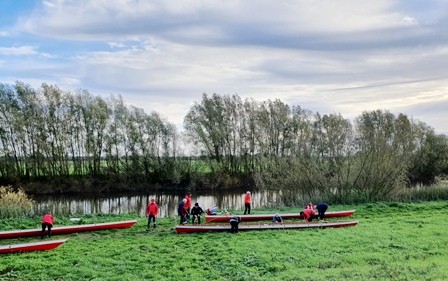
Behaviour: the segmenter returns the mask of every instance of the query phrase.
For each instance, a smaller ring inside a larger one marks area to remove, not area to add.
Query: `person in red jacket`
[[[191,194],[189,191],[185,196],[186,201],[185,206],[187,209],[187,218],[186,216],[187,222],[189,222],[190,218],[190,213],[192,205],[191,198]]]
[[[304,222],[312,222],[313,218],[314,218],[315,212],[313,209],[304,209],[300,214],[302,217],[303,215]]]
[[[153,219],[154,228],[155,230],[156,226],[156,218],[158,214],[158,206],[155,202],[155,200],[153,197],[147,207],[146,212],[146,216],[148,217],[148,221],[147,230],[151,229],[150,228],[151,219],[152,221]]]
[[[42,222],[42,228],[41,239],[43,239],[45,235],[45,231],[47,227],[48,229],[48,237],[51,237],[51,229],[54,223],[54,219],[52,215],[49,213],[48,213],[43,217]]]
[[[305,209],[311,209],[315,210],[315,205],[311,202],[310,202],[306,204]]]
[[[245,208],[244,215],[249,214],[250,214],[251,206],[251,195],[250,191],[247,191],[246,195],[244,196],[244,200]]]

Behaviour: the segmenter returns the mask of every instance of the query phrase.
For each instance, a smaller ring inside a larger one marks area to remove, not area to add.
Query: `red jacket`
[[[304,220],[308,220],[311,216],[315,215],[315,211],[312,209],[305,209],[303,210]]]
[[[146,216],[152,215],[153,216],[157,216],[158,214],[158,205],[155,203],[152,203],[148,204],[146,211]]]
[[[192,204],[191,201],[191,197],[187,194],[185,197],[187,200],[185,204],[186,209],[187,208],[191,208]]]
[[[54,219],[52,215],[51,214],[48,214],[44,215],[44,216],[42,220],[42,224],[47,223],[48,223],[52,225],[54,224]]]
[[[246,194],[244,198],[244,204],[250,204],[251,202],[251,195],[250,194]]]
[[[312,204],[308,203],[307,203],[305,207],[305,209],[313,209],[314,210],[315,209],[315,205],[311,203]]]

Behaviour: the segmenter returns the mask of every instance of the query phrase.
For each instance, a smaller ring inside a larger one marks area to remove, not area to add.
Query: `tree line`
[[[298,197],[324,196],[338,201],[353,196],[370,200],[381,199],[415,183],[432,184],[440,176],[448,174],[448,137],[435,133],[433,128],[420,121],[401,113],[396,116],[387,110],[366,111],[352,121],[337,113],[321,115],[295,105],[291,106],[279,100],[256,101],[252,99],[243,100],[237,95],[203,94],[202,100],[196,101],[186,114],[182,132],[157,112],[146,113],[140,108],[126,105],[121,96],[112,95],[106,99],[90,94],[87,90],[64,91],[55,86],[44,84],[37,90],[21,82],[14,85],[0,84],[0,181],[4,184],[23,184],[34,192],[50,192],[118,190],[141,189],[151,187],[225,188],[242,187],[280,189],[285,200],[294,200]]]

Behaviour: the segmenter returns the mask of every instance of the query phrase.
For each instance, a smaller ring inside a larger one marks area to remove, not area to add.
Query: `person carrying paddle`
[[[201,224],[201,214],[203,213],[203,209],[200,207],[198,203],[195,203],[195,204],[191,211],[192,219],[192,224],[196,223],[195,222],[196,217],[197,219],[198,224]]]
[[[314,218],[315,212],[313,209],[304,209],[301,213],[300,211],[300,215],[303,216],[304,222],[312,222],[313,218]]]
[[[156,218],[158,214],[158,206],[155,202],[155,200],[153,197],[147,207],[146,211],[146,215],[148,218],[147,231],[151,230],[150,229],[151,218],[153,220],[154,228],[155,230],[156,226]]]
[[[318,211],[318,215],[319,221],[322,221],[324,219],[325,213],[328,208],[328,204],[327,204],[323,202],[319,203],[316,207],[316,208]]]
[[[48,237],[51,237],[51,229],[54,223],[54,219],[52,215],[49,213],[48,213],[43,217],[42,222],[42,228],[41,239],[43,239],[45,235],[45,231],[47,227],[48,229]]]
[[[178,214],[180,218],[180,224],[183,225],[186,223],[187,219],[188,211],[186,205],[187,200],[185,197],[181,202],[178,207]]]
[[[230,220],[229,223],[230,221],[231,227],[231,233],[238,233],[238,228],[239,224],[241,221],[241,217],[237,216],[233,216]]]
[[[250,191],[247,191],[247,192],[244,197],[244,201],[245,207],[244,215],[249,214],[250,214],[251,206],[251,195]]]

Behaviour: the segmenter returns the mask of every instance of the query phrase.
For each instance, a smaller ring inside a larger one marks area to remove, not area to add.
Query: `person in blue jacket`
[[[239,224],[241,221],[241,217],[237,216],[232,216],[234,217],[231,217],[230,221],[229,221],[231,225],[231,233],[238,233],[238,228]]]
[[[323,203],[319,203],[316,207],[316,208],[318,211],[318,217],[319,221],[322,221],[324,219],[325,213],[329,206],[326,203],[322,202]]]
[[[277,213],[276,213],[273,218],[272,221],[274,223],[282,223],[283,221],[282,217]]]

